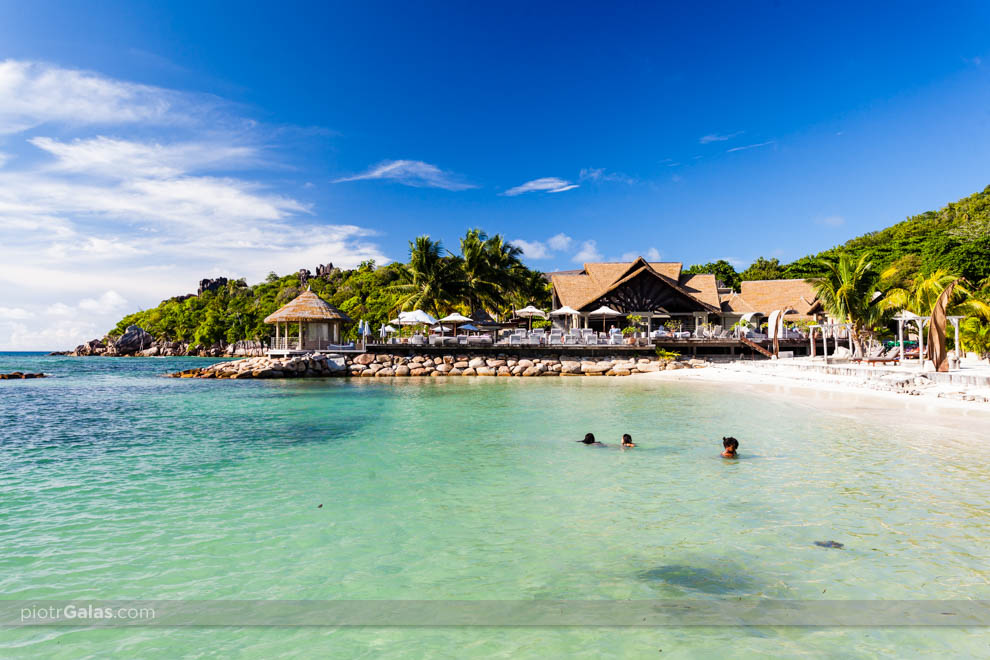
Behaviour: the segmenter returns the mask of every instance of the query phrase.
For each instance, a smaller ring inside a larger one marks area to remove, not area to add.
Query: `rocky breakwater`
[[[407,377],[552,377],[585,376],[628,376],[634,374],[708,366],[706,361],[695,359],[684,361],[616,357],[582,360],[558,356],[523,358],[506,356],[436,355],[405,356],[367,353],[354,356],[312,354],[285,358],[258,357],[222,363],[175,373],[169,376],[183,378],[281,378],[342,376],[372,378]]]
[[[33,373],[11,372],[13,373],[0,374],[0,380],[32,379],[37,378],[44,378],[47,376],[43,373]]]
[[[243,340],[228,344],[219,344],[193,347],[187,342],[154,339],[148,332],[136,325],[130,325],[120,337],[114,338],[107,336],[100,339],[94,339],[78,346],[72,351],[65,353],[57,353],[71,356],[142,357],[193,356],[206,357],[257,357],[266,355],[266,348],[261,342],[252,340]]]

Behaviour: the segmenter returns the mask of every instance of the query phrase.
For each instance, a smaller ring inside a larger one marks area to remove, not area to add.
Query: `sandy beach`
[[[811,371],[793,371],[779,368],[770,362],[739,362],[730,363],[713,363],[703,369],[687,369],[632,375],[626,381],[667,380],[729,385],[733,387],[762,391],[775,396],[792,396],[822,407],[841,408],[861,412],[865,410],[900,411],[923,414],[950,413],[952,417],[964,416],[969,421],[990,424],[990,391],[976,387],[964,388],[958,386],[934,385],[917,388],[914,394],[873,388],[866,376],[839,376]],[[966,400],[963,396],[971,396],[973,400]]]

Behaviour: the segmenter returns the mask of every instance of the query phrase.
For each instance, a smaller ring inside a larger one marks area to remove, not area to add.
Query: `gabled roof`
[[[350,317],[309,290],[307,290],[281,308],[264,319],[264,323],[273,323],[303,321],[325,321],[334,320],[348,322],[353,321]]]
[[[675,290],[713,312],[719,311],[719,300],[714,276],[688,276],[690,283],[686,286],[681,280],[682,262],[648,262],[640,257],[631,262],[586,263],[580,272],[569,271],[551,274],[551,280],[561,304],[580,309],[644,273],[659,279]]]

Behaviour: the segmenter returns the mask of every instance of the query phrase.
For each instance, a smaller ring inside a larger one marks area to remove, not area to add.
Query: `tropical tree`
[[[895,288],[888,292],[886,306],[895,309],[905,309],[921,316],[930,316],[941,294],[949,287],[954,285],[946,312],[946,316],[958,316],[969,317],[971,321],[965,327],[969,329],[964,333],[961,325],[961,340],[965,344],[968,336],[977,344],[981,343],[981,319],[990,321],[990,305],[980,297],[986,291],[975,291],[969,287],[966,281],[944,269],[938,269],[927,275],[918,275],[905,286]],[[956,347],[961,353],[962,347]]]
[[[752,264],[739,274],[740,281],[766,280],[780,279],[784,277],[784,272],[778,258],[767,259],[761,256],[756,259]]]
[[[887,304],[894,307],[905,309],[922,316],[930,315],[939,297],[951,284],[955,284],[947,311],[947,315],[970,316],[990,319],[990,305],[980,299],[961,277],[956,276],[944,269],[938,269],[926,276],[919,275],[910,282],[910,288],[899,287],[891,290],[888,294]]]
[[[726,261],[721,259],[717,261],[704,264],[696,264],[691,266],[684,270],[684,274],[712,274],[727,287],[739,291],[740,277],[733,266]]]
[[[840,322],[851,324],[854,350],[857,355],[863,355],[863,342],[871,333],[885,324],[896,310],[886,304],[886,294],[899,274],[891,269],[881,272],[874,267],[867,253],[855,259],[848,253],[842,253],[837,259],[823,258],[818,260],[816,265],[824,275],[806,279],[815,288],[818,298],[829,315]]]
[[[440,317],[455,304],[463,299],[467,285],[465,279],[462,259],[454,255],[446,254],[441,241],[432,241],[429,236],[421,236],[410,242],[410,261],[399,273],[399,281],[391,286],[391,290],[399,295],[395,303],[399,310],[422,309]]]
[[[498,273],[491,261],[491,256],[488,245],[490,240],[483,230],[471,228],[460,241],[461,254],[465,283],[464,303],[469,313],[482,308],[493,309],[499,305],[503,298],[501,291]]]

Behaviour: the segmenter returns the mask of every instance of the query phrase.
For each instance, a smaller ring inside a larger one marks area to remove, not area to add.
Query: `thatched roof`
[[[741,297],[750,311],[755,311],[767,315],[776,310],[794,309],[797,313],[788,315],[790,319],[802,318],[808,320],[813,318],[814,313],[821,310],[814,287],[803,279],[780,279],[778,280],[746,281],[741,282]],[[744,305],[733,302],[733,312],[737,306],[741,309]]]
[[[349,322],[353,320],[340,310],[328,303],[308,289],[287,304],[264,319],[264,323],[274,323],[304,321],[337,321]]]
[[[645,271],[664,281],[667,285],[713,311],[717,311],[720,306],[715,276],[681,276],[682,262],[648,262],[641,257],[631,262],[586,263],[582,271],[567,271],[551,274],[551,280],[560,303],[580,310]]]
[[[813,287],[801,279],[754,281],[742,282],[740,294],[724,291],[720,294],[716,277],[710,274],[682,275],[682,264],[678,262],[646,262],[642,257],[630,262],[586,263],[583,269],[551,273],[551,280],[559,303],[579,310],[644,272],[650,273],[681,293],[695,300],[711,312],[734,313],[748,313],[757,312],[767,315],[778,309],[794,309],[797,313],[789,315],[790,319],[811,319],[821,308]]]

